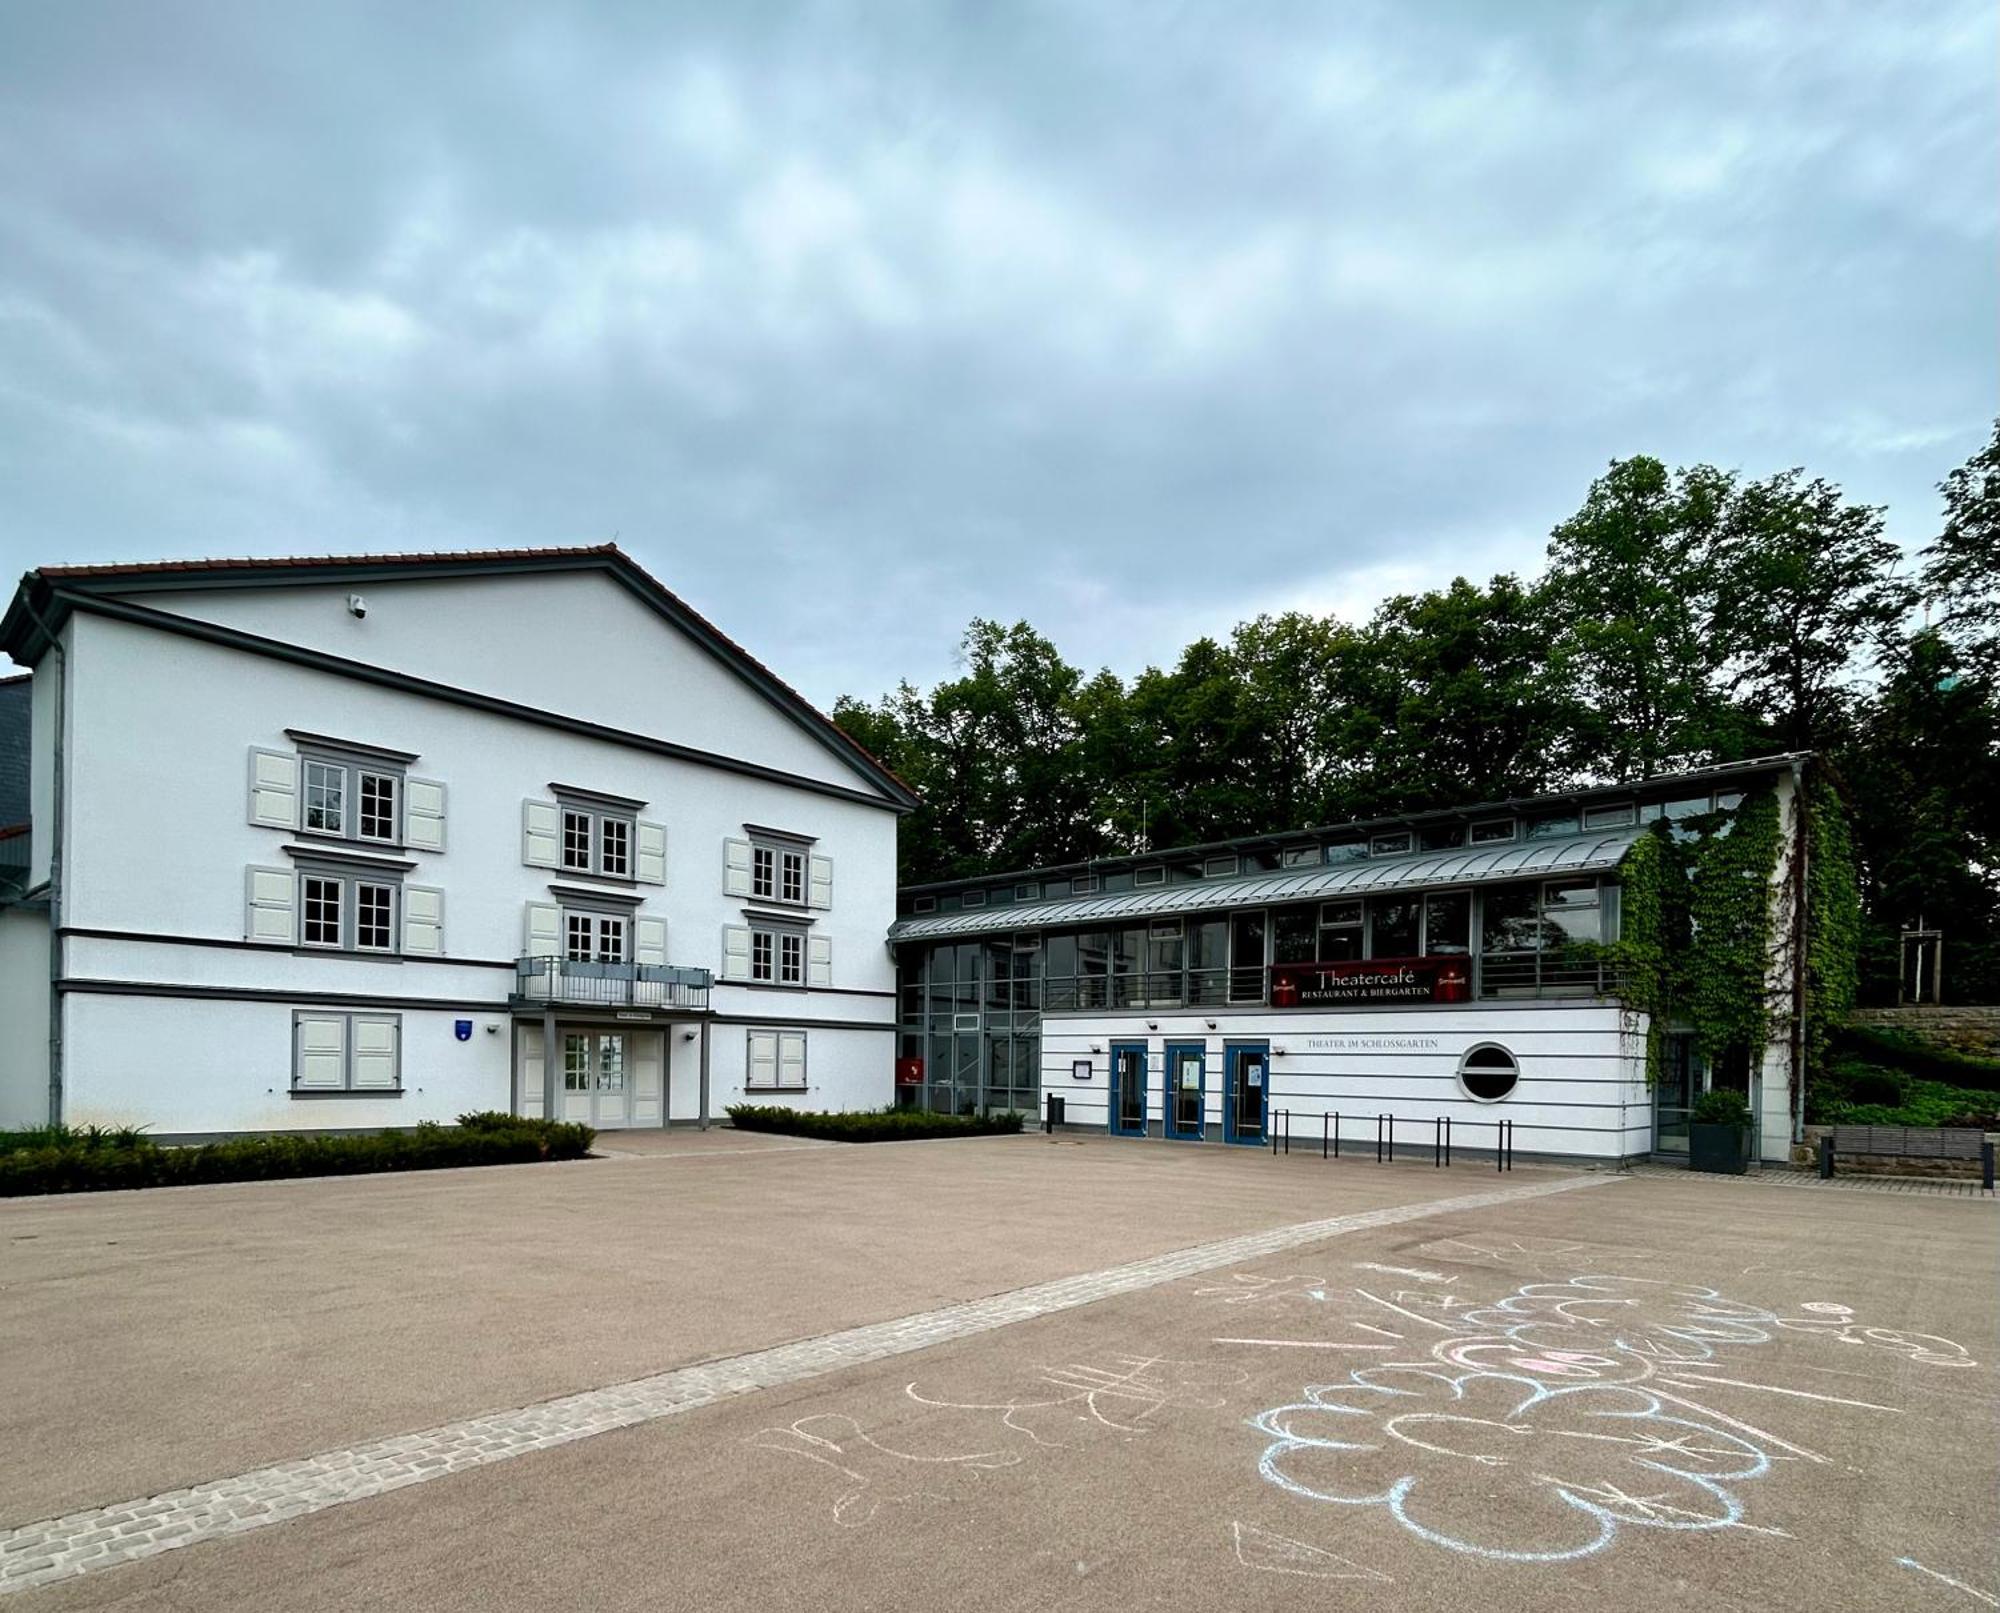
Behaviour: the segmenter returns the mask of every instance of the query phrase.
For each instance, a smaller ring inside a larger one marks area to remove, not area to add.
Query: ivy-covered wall
[[[1686,1025],[1709,1060],[1747,1049],[1755,1063],[1772,1036],[1790,1026],[1794,964],[1804,970],[1803,1048],[1808,1082],[1822,1069],[1829,1027],[1853,1001],[1860,930],[1858,884],[1846,814],[1830,782],[1815,768],[1790,803],[1806,851],[1805,924],[1793,923],[1796,895],[1789,868],[1779,867],[1788,838],[1778,795],[1768,788],[1747,795],[1735,809],[1656,826],[1630,848],[1621,864],[1622,937],[1613,949],[1626,1007],[1649,1018],[1648,1073],[1657,1077],[1667,1025]]]

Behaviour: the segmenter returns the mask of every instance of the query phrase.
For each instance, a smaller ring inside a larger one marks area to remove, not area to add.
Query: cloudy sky
[[[64,2],[0,7],[0,570],[77,560],[617,541],[818,699],[944,675],[969,616],[1029,617],[1078,661],[1130,671],[1255,611],[1297,605],[1361,614],[1387,591],[1538,564],[1543,538],[1610,457],[1642,451],[1766,472],[1799,462],[1890,508],[1893,531],[1914,546],[1934,530],[1937,480],[1980,445],[1999,404],[1995,271],[2000,145],[1993,4],[1617,3],[1011,4],[274,4]]]

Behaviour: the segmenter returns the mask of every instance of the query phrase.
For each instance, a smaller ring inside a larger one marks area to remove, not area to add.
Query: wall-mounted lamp
[[[1204,1020],[1207,1029],[1214,1032],[1218,1027],[1218,1022],[1212,1018]]]
[[[1157,1020],[1148,1020],[1145,1027],[1150,1031],[1158,1030],[1159,1025]]]
[[[683,1032],[683,1042],[693,1042],[699,1037],[699,1031],[694,1029],[690,1029]]]
[[[1103,1050],[1102,1044],[1091,1043],[1088,1050],[1093,1054],[1101,1053]]]
[[[1282,1057],[1286,1055],[1287,1049],[1281,1046],[1272,1048],[1272,1057]]]

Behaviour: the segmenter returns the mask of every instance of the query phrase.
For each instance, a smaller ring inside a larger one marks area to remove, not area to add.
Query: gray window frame
[[[403,880],[399,874],[372,868],[359,869],[335,866],[323,859],[301,863],[294,868],[295,944],[300,950],[320,954],[348,954],[373,957],[398,957],[402,955],[401,933]],[[308,940],[308,883],[317,881],[332,885],[339,891],[338,939],[332,942]],[[389,890],[389,944],[385,947],[364,946],[360,942],[360,888],[365,885]]]
[[[408,779],[406,766],[321,745],[301,743],[298,750],[299,790],[296,832],[301,836],[331,842],[401,849],[405,845]],[[337,829],[310,826],[308,819],[312,772],[316,767],[339,774],[341,797],[341,826]],[[392,833],[385,837],[362,833],[364,779],[386,780],[393,788]]]
[[[294,1009],[292,1013],[290,1094],[296,1097],[306,1098],[338,1096],[371,1097],[399,1097],[405,1090],[403,1076],[403,1015],[399,1012]],[[345,1025],[343,1037],[343,1081],[340,1087],[304,1087],[300,1085],[301,1059],[300,1022],[309,1019],[341,1019]],[[357,1040],[354,1025],[363,1022],[387,1022],[395,1027],[395,1085],[388,1087],[358,1087],[354,1085]]]

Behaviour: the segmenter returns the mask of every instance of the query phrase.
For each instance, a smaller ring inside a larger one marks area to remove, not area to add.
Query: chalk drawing
[[[1895,1559],[1899,1565],[1915,1571],[1963,1592],[1989,1606],[2000,1607],[2000,1597],[1980,1590],[1958,1579],[1949,1576],[1907,1557]]]
[[[1366,1270],[1393,1275],[1412,1277],[1422,1281],[1445,1282],[1449,1280],[1445,1274],[1414,1268],[1393,1266],[1371,1262],[1356,1262],[1356,1269]]]
[[[1316,1302],[1325,1302],[1325,1279],[1319,1275],[1296,1274],[1277,1275],[1236,1272],[1227,1284],[1196,1288],[1195,1293],[1197,1298],[1212,1298],[1223,1304],[1240,1305],[1268,1304],[1300,1298]]]
[[[1900,1409],[1869,1402],[1832,1396],[1770,1384],[1709,1375],[1688,1375],[1663,1380],[1681,1387],[1712,1385],[1751,1389],[1775,1394],[1874,1411],[1897,1414]]]
[[[1315,1545],[1299,1541],[1236,1520],[1230,1527],[1237,1561],[1246,1568],[1314,1578],[1333,1579],[1360,1579],[1383,1583],[1395,1583],[1391,1577]]]
[[[904,1389],[909,1400],[932,1410],[998,1414],[1002,1426],[1029,1439],[1033,1444],[1061,1448],[1063,1442],[1046,1437],[1033,1426],[1035,1413],[1060,1413],[1041,1422],[1093,1424],[1129,1437],[1150,1433],[1150,1420],[1166,1408],[1216,1410],[1227,1404],[1226,1391],[1248,1381],[1242,1368],[1215,1363],[1177,1361],[1155,1356],[1119,1355],[1104,1364],[1090,1362],[1034,1367],[1029,1373],[1037,1383],[1061,1391],[1055,1395],[1011,1395],[1004,1399],[952,1399],[920,1392],[914,1381]]]
[[[1351,1343],[1321,1340],[1275,1339],[1228,1337],[1218,1337],[1211,1341],[1217,1344],[1244,1346],[1262,1346],[1280,1348],[1304,1348],[1343,1351],[1389,1351],[1395,1348],[1391,1345],[1368,1343]]]
[[[1777,1319],[1776,1326],[1789,1331],[1813,1334],[1844,1344],[1890,1351],[1920,1366],[1969,1367],[1978,1365],[1961,1344],[1938,1336],[1860,1324],[1855,1312],[1846,1305],[1824,1301],[1803,1303],[1798,1308],[1808,1315]]]
[[[851,1416],[817,1415],[801,1418],[785,1428],[767,1428],[750,1437],[749,1445],[784,1455],[804,1457],[841,1475],[850,1485],[833,1502],[833,1517],[844,1527],[858,1527],[874,1520],[887,1507],[944,1505],[955,1499],[957,1491],[951,1480],[1017,1464],[1023,1459],[1018,1450],[999,1450],[932,1456],[891,1448],[863,1430]]]
[[[1627,1386],[1549,1387],[1526,1378],[1421,1366],[1354,1369],[1345,1382],[1307,1386],[1303,1399],[1260,1413],[1250,1424],[1269,1439],[1257,1464],[1263,1477],[1297,1498],[1343,1506],[1380,1507],[1417,1538],[1456,1552],[1507,1562],[1558,1562],[1595,1554],[1610,1545],[1624,1526],[1682,1532],[1736,1527],[1744,1510],[1731,1485],[1759,1478],[1770,1470],[1770,1459],[1754,1442],[1713,1423],[1671,1413],[1656,1396]],[[1491,1499],[1495,1482],[1510,1483],[1516,1504],[1496,1510]]]

